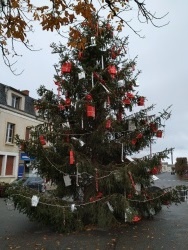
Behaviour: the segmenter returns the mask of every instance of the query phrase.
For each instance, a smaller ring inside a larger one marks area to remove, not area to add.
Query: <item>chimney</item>
[[[23,90],[21,91],[24,95],[29,96],[29,90]]]

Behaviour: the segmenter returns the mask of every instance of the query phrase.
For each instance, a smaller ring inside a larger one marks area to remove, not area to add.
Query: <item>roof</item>
[[[7,85],[5,85],[1,83],[0,84],[0,104],[4,105],[8,107],[9,107],[11,106],[7,105],[6,95],[6,91],[9,90],[11,90],[20,94],[25,98],[25,106],[24,110],[19,110],[21,111],[34,116],[36,115],[35,112],[34,107],[34,103],[35,99],[25,94],[21,91]]]
[[[0,83],[0,104],[7,105],[5,91],[5,85],[4,85]]]

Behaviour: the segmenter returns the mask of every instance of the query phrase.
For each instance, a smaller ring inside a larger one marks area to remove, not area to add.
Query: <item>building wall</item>
[[[3,97],[3,91],[1,91],[0,110],[0,182],[4,182],[9,183],[18,177],[18,170],[19,164],[23,164],[23,162],[20,158],[20,149],[15,143],[15,141],[11,142],[6,142],[7,123],[11,123],[14,124],[14,135],[18,134],[21,139],[25,139],[26,134],[26,130],[28,127],[35,126],[41,123],[41,121],[37,120],[37,116],[35,115],[34,108],[34,104],[33,99],[24,94],[20,91],[17,91],[9,87],[5,87],[5,92]],[[17,95],[21,100],[19,109],[15,108],[11,106],[11,101],[12,93]],[[1,100],[5,100],[3,104]],[[2,84],[0,84],[0,85],[2,89]],[[6,99],[6,104],[5,102]]]
[[[171,164],[168,164],[168,162],[163,162],[162,165],[162,171],[160,172],[172,172],[172,167],[175,165]]]

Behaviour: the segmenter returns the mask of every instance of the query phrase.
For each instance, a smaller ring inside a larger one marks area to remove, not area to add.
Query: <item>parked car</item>
[[[23,186],[26,187],[37,190],[40,192],[44,192],[46,191],[46,187],[45,182],[43,178],[39,176],[34,176],[32,177],[28,177],[25,181],[24,183],[23,181]]]
[[[22,185],[20,186],[31,188],[39,191],[40,192],[45,192],[46,190],[46,186],[45,182],[43,178],[39,176],[34,176],[30,177],[27,177],[19,178],[13,181],[10,186],[13,187],[19,186]]]

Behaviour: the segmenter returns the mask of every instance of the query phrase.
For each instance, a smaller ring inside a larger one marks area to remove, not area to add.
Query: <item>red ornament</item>
[[[129,98],[125,98],[123,101],[124,104],[129,105],[131,104],[131,102]]]
[[[153,175],[159,174],[158,173],[159,171],[157,167],[153,167],[155,168],[151,169],[150,173]]]
[[[132,145],[135,145],[137,143],[137,139],[132,139],[131,142]]]
[[[73,150],[70,150],[69,154],[69,158],[70,162],[69,161],[70,165],[73,165],[75,161],[74,157],[74,153]]]
[[[143,97],[139,97],[137,102],[138,106],[144,106],[145,100],[145,98]]]
[[[130,91],[129,93],[128,91],[127,96],[129,99],[133,99],[134,97],[134,96]]]
[[[65,103],[66,106],[70,106],[71,104],[71,99],[70,98],[66,98]]]
[[[162,130],[157,130],[156,135],[156,137],[161,138],[162,138]]]
[[[93,100],[92,95],[88,94],[85,96],[85,97],[87,101],[92,101]]]
[[[71,62],[67,62],[63,63],[63,64],[61,68],[61,72],[62,74],[66,73],[70,73],[72,68],[72,66]]]
[[[141,134],[140,132],[136,137],[136,139],[141,139],[143,136],[142,132]]]
[[[154,132],[154,133],[158,131],[158,127],[157,123],[150,123],[149,125],[152,132]]]
[[[42,145],[46,145],[46,141],[43,135],[40,135],[39,138],[41,146]]]
[[[111,127],[111,120],[109,118],[106,122],[106,129],[110,129]]]
[[[87,117],[91,117],[95,118],[95,108],[96,107],[89,105],[87,107]]]
[[[117,69],[115,65],[109,65],[108,67],[108,71],[112,78],[114,78],[117,73]]]
[[[137,222],[141,220],[141,217],[137,215],[135,215],[132,220],[132,222]]]

